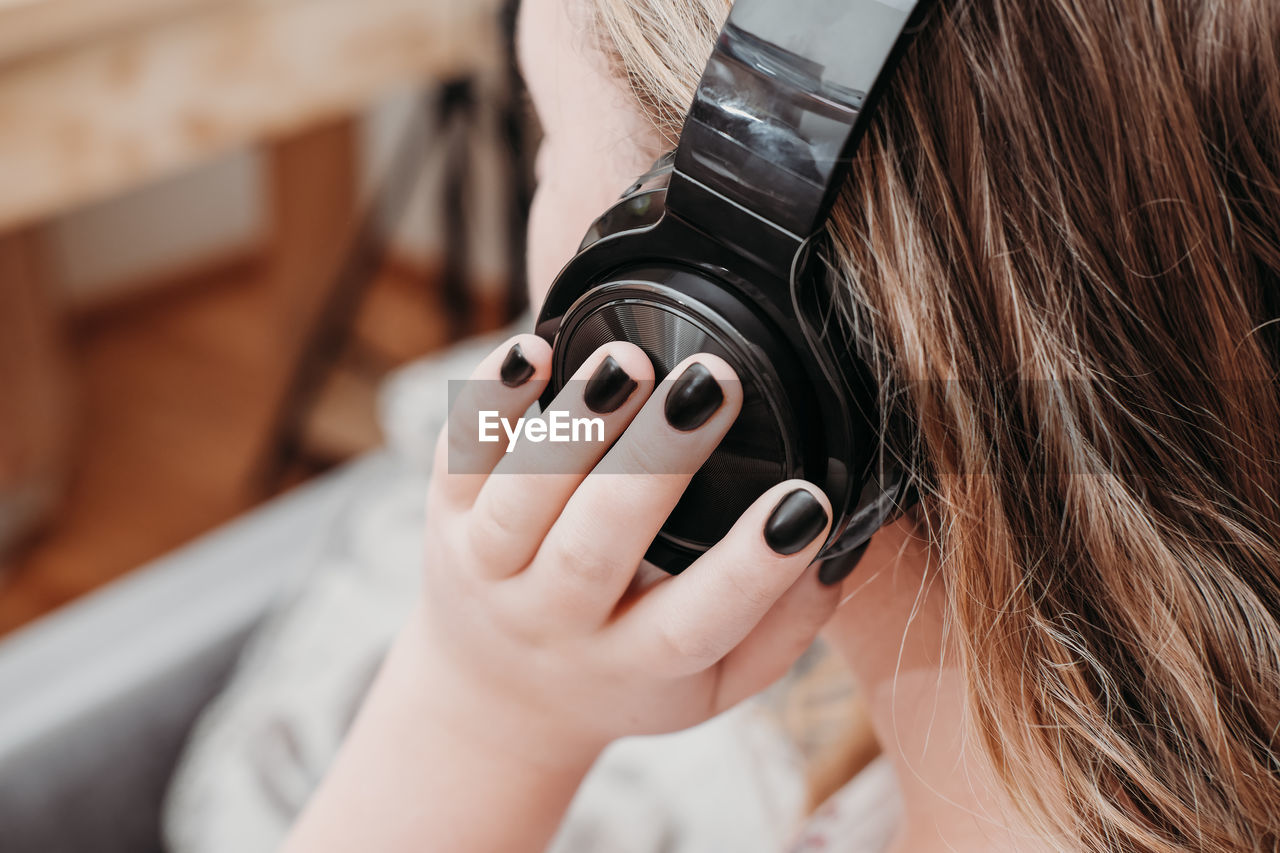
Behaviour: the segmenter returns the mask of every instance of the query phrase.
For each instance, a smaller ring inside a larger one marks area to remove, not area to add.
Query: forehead
[[[594,0],[522,0],[517,23],[517,51],[529,93],[544,133],[543,141],[556,140],[554,159],[563,160],[566,172],[572,169],[572,160],[581,157],[586,165],[597,162],[625,170],[632,176],[647,168],[660,148],[644,112],[625,80],[615,73],[592,21]]]

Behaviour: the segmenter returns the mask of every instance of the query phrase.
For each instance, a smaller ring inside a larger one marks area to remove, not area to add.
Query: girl
[[[688,479],[653,471],[694,470],[732,423],[741,400],[727,363],[696,355],[655,389],[650,363],[634,346],[610,343],[584,365],[565,408],[603,413],[611,463],[634,476],[591,474],[601,452],[574,445],[551,475],[532,461],[548,444],[515,449],[468,441],[462,428],[442,435],[429,502],[425,595],[392,651],[340,756],[291,837],[290,850],[541,851],[587,768],[611,739],[691,726],[767,686],[822,632],[856,674],[903,800],[892,851],[1280,850],[1280,329],[1280,6],[1272,0],[954,0],[935,8],[885,96],[831,221],[829,264],[851,322],[873,345],[886,403],[899,405],[917,426],[920,508],[879,531],[852,577],[812,563],[830,522],[827,499],[809,483],[785,482],[759,499],[720,544],[678,577],[656,577],[640,560]],[[728,4],[723,0],[526,0],[520,20],[520,58],[545,131],[530,242],[535,301],[598,212],[674,141]],[[470,424],[482,408],[515,418],[537,398],[549,375],[549,348],[536,336],[520,336],[489,356],[459,401],[452,416]]]

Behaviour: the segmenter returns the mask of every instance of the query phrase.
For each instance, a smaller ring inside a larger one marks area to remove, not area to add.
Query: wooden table
[[[351,186],[319,186],[312,178],[323,165],[328,173],[353,168],[354,135],[350,117],[384,93],[436,79],[466,76],[494,63],[503,48],[494,20],[498,0],[0,0],[0,556],[5,549],[6,527],[18,527],[23,506],[37,515],[67,468],[75,408],[62,338],[59,300],[46,255],[44,224],[54,215],[185,169],[242,145],[267,144],[273,166],[274,265],[286,287],[304,291],[325,273],[327,259],[315,247],[330,245],[350,219],[356,193]]]

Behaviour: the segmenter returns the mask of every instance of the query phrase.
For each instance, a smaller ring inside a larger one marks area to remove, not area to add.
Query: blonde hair
[[[959,0],[942,4],[907,57],[856,159],[831,224],[829,262],[842,289],[849,328],[875,351],[887,406],[899,406],[917,426],[924,515],[945,569],[949,633],[966,677],[968,723],[1013,801],[1044,839],[1065,849],[1155,851],[1280,850],[1280,398],[1275,377],[1280,354],[1280,3],[1271,0]],[[728,0],[592,0],[600,35],[652,124],[674,144]]]

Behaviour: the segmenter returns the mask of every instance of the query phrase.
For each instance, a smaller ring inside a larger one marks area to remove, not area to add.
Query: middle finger
[[[572,610],[576,617],[598,623],[606,620],[628,586],[649,545],[682,496],[690,480],[730,429],[741,407],[742,389],[732,368],[719,357],[699,353],[677,366],[651,397],[623,435],[576,490],[544,540],[532,567],[524,575],[534,588],[526,593],[538,596],[549,611]]]

